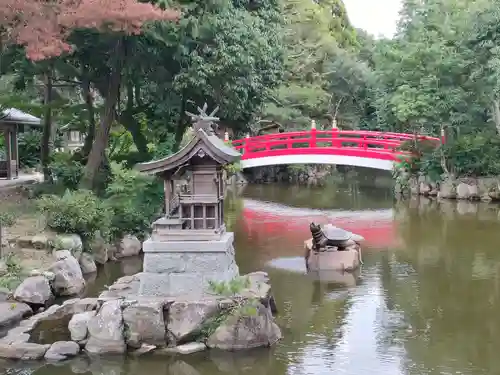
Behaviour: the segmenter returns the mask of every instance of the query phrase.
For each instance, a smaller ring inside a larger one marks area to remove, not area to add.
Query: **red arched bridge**
[[[394,162],[399,161],[401,156],[410,156],[410,153],[398,149],[404,142],[416,139],[440,143],[441,139],[434,137],[401,133],[366,131],[335,130],[320,130],[313,129],[306,131],[302,131],[262,135],[232,141],[233,147],[242,153],[241,163],[242,169],[262,166],[292,164],[323,164],[346,165],[372,168],[384,170],[392,170]]]

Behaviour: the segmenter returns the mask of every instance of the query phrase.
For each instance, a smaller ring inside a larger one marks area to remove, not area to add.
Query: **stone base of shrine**
[[[143,247],[144,256],[143,269],[140,279],[140,285],[139,294],[143,296],[188,296],[192,297],[201,296],[210,292],[209,287],[209,281],[229,281],[239,275],[239,270],[236,264],[233,245],[234,239],[234,233],[225,233],[220,240],[202,241],[157,241],[153,238],[144,242]]]

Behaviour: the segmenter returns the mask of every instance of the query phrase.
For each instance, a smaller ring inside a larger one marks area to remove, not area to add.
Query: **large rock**
[[[267,273],[262,271],[257,271],[243,276],[249,279],[249,286],[239,293],[243,297],[251,298],[255,298],[259,299],[262,304],[267,307],[270,308],[272,313],[276,313],[277,310],[273,294],[272,295],[271,287],[269,277]]]
[[[32,237],[31,241],[31,245],[34,249],[41,250],[49,249],[50,247],[51,239],[48,235],[44,234],[39,234]]]
[[[213,299],[207,299],[207,300],[187,302],[175,302],[169,307],[167,327],[168,330],[172,335],[176,343],[180,342],[184,342],[196,335],[202,330],[202,325],[210,318],[216,315],[219,311],[219,304],[217,300]]]
[[[410,177],[408,181],[408,184],[410,189],[411,195],[419,195],[420,193],[420,186],[418,182],[418,179],[414,177]]]
[[[430,185],[426,182],[420,182],[419,187],[419,192],[421,195],[428,196],[432,189]]]
[[[70,341],[59,341],[54,343],[53,343],[45,354],[44,358],[50,361],[59,361],[64,360],[68,358],[76,356],[80,352],[80,348],[77,343]]]
[[[269,277],[267,273],[262,271],[257,271],[244,276],[242,277],[248,279],[248,287],[243,290],[241,294],[245,297],[255,297],[259,299],[265,299],[269,297],[271,291],[271,287],[269,283]]]
[[[91,243],[91,248],[93,256],[94,254],[94,259],[96,263],[101,264],[105,264],[109,259],[109,246],[99,233],[96,233]]]
[[[456,190],[456,198],[459,199],[475,199],[479,198],[479,194],[478,187],[475,181],[469,181],[467,182],[462,182],[457,185]]]
[[[100,294],[99,298],[117,297],[130,298],[136,298],[139,293],[140,283],[140,272],[139,274],[128,276],[124,276],[115,281],[108,289]]]
[[[83,253],[80,258],[79,261],[81,269],[83,274],[87,274],[96,272],[97,268],[96,264],[92,255],[87,253]]]
[[[452,178],[448,178],[441,182],[438,194],[438,197],[444,199],[455,199],[457,195],[456,183],[454,179]]]
[[[77,295],[85,289],[85,282],[78,260],[66,251],[57,251],[56,254],[57,261],[50,267],[50,271],[54,273],[55,277],[53,285],[56,295],[65,296]]]
[[[17,302],[11,301],[13,302],[0,302],[0,328],[8,327],[19,322],[24,318],[32,315],[32,310],[28,305],[24,303]]]
[[[97,304],[97,299],[93,298],[87,298],[83,299],[77,299],[65,301],[62,305],[52,305],[46,310],[20,322],[18,326],[9,330],[6,336],[0,339],[0,342],[4,343],[23,342],[28,342],[30,338],[29,332],[31,332],[40,322],[48,320],[52,321],[70,318],[72,315],[91,310],[95,308]],[[10,309],[14,304],[15,303],[10,303]],[[18,303],[20,305],[24,304]]]
[[[203,351],[207,349],[207,347],[204,343],[200,342],[192,342],[185,344],[174,347],[165,348],[158,351],[156,352],[159,354],[184,354],[182,355],[192,354],[198,352]]]
[[[127,344],[134,348],[140,348],[142,344],[154,345],[159,347],[166,346],[166,330],[164,316],[164,311],[165,303],[162,301],[137,301],[137,302],[125,308],[123,312],[123,317],[124,323],[127,328],[126,339]]]
[[[89,338],[85,348],[87,352],[91,354],[120,353],[124,353],[126,349],[124,334],[124,326],[120,300],[111,300],[103,303],[98,313],[89,320],[88,326]]]
[[[82,299],[77,298],[64,301],[62,306],[64,310],[68,312],[68,314],[76,314],[93,310],[97,307],[98,302],[97,298],[84,298]]]
[[[226,319],[207,340],[207,347],[232,351],[248,349],[260,347],[268,347],[276,343],[281,337],[281,332],[278,326],[274,322],[269,310],[259,302],[255,308],[255,314],[246,314],[242,312],[248,308],[239,307],[242,311],[241,315],[237,312]]]
[[[66,250],[70,251],[72,255],[78,258],[81,254],[83,250],[83,244],[80,236],[76,234],[63,234],[57,236],[55,240],[55,248],[58,250]]]
[[[152,352],[157,348],[155,345],[143,344],[142,343],[141,347],[131,352],[131,354],[135,356],[139,356]]]
[[[311,251],[307,260],[308,270],[313,271],[327,270],[350,271],[356,270],[360,265],[360,255],[358,251],[354,250],[348,250],[344,251],[333,251],[317,252]]]
[[[73,315],[68,325],[68,327],[71,336],[71,340],[75,341],[79,341],[83,340],[87,338],[88,330],[88,324],[91,318],[92,318],[96,315],[96,311],[88,311]]]
[[[128,257],[133,256],[138,256],[142,248],[142,244],[141,243],[136,236],[126,235],[120,242],[118,245],[116,256],[118,258]]]
[[[58,260],[63,260],[68,258],[72,256],[73,256],[70,250],[57,250],[59,251],[55,251],[54,255],[57,261]]]
[[[42,345],[34,343],[19,342],[15,342],[10,344],[0,343],[0,358],[16,359],[21,360],[37,360],[43,358],[48,349],[49,349],[50,345]]]
[[[44,305],[53,298],[49,282],[46,277],[42,276],[32,276],[24,280],[16,289],[14,293],[14,298],[19,301],[27,303],[40,305]]]
[[[463,183],[459,183],[456,188],[456,198],[459,199],[469,199],[469,185],[465,183],[461,182]]]

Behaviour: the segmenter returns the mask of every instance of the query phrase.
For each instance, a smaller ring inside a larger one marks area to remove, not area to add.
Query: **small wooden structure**
[[[165,216],[153,222],[151,237],[143,243],[143,270],[140,283],[139,294],[143,296],[183,296],[203,295],[209,287],[211,281],[229,281],[240,274],[234,258],[234,234],[226,231],[224,220],[224,192],[223,165],[237,161],[240,157],[240,153],[228,146],[214,133],[213,122],[218,119],[213,116],[215,111],[207,115],[205,106],[198,115],[189,114],[193,120],[194,136],[186,146],[177,153],[161,160],[140,164],[136,168],[142,172],[159,176],[164,180],[165,202]]]
[[[17,179],[19,175],[19,164],[18,141],[18,133],[24,131],[24,126],[40,126],[42,121],[38,118],[13,108],[0,111],[0,132],[3,133],[5,148],[5,155],[0,155],[0,178],[11,180],[12,179]]]
[[[161,160],[140,164],[136,167],[139,171],[160,176],[164,181],[165,203],[165,217],[153,223],[153,237],[160,241],[175,241],[189,239],[196,240],[219,240],[225,231],[223,202],[225,185],[223,177],[223,166],[238,160],[241,155],[234,149],[226,145],[214,132],[211,125],[214,120],[213,113],[208,117],[204,112],[205,108],[200,115],[192,116],[196,129],[194,137],[184,148],[177,153]]]

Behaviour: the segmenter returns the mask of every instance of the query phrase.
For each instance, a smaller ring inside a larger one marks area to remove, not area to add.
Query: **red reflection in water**
[[[343,211],[324,213],[301,213],[293,214],[292,210],[301,211],[296,209],[291,209],[286,212],[274,212],[270,210],[260,210],[254,207],[244,207],[243,212],[244,218],[242,228],[248,239],[258,240],[264,238],[271,240],[281,247],[302,248],[305,240],[311,237],[308,225],[312,222],[323,224],[330,223],[336,226],[361,235],[365,238],[366,248],[391,248],[397,246],[399,242],[397,238],[395,223],[390,210],[376,211],[365,211],[355,212]]]

